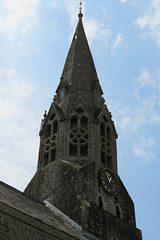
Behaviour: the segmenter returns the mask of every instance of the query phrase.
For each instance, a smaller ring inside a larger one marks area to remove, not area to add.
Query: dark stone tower
[[[57,208],[82,227],[83,230],[98,239],[105,240],[142,240],[141,231],[136,228],[134,205],[117,172],[117,150],[116,143],[117,135],[114,123],[111,114],[108,110],[102,95],[103,93],[97,75],[95,67],[83,27],[82,20],[83,14],[79,13],[79,20],[64,67],[59,86],[58,86],[55,97],[47,114],[45,112],[40,131],[40,146],[37,172],[27,187],[25,193],[41,201],[46,200]]]

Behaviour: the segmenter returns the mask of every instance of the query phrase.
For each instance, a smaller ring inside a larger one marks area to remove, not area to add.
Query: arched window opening
[[[112,164],[112,158],[109,154],[107,158],[108,167],[111,168]]]
[[[81,119],[81,127],[87,129],[88,129],[88,121],[87,117],[83,116]]]
[[[51,131],[51,125],[49,123],[46,127],[46,138],[50,137]]]
[[[111,129],[108,125],[107,127],[107,137],[110,141],[111,139]]]
[[[72,156],[81,156],[83,157],[88,155],[88,119],[85,115],[81,116],[81,115],[84,111],[83,109],[79,108],[77,108],[76,111],[80,115],[76,115],[71,118],[70,123],[70,139],[69,154]]]
[[[108,122],[108,118],[105,116],[104,115],[103,120],[106,122]]]
[[[55,114],[53,112],[50,117],[51,122],[55,117]]]
[[[70,123],[70,127],[71,129],[74,128],[78,127],[78,120],[77,116],[73,116],[71,119]]]
[[[103,209],[103,203],[102,198],[103,197],[99,196],[99,207]]]
[[[100,127],[100,129],[101,135],[104,136],[105,136],[105,125],[102,121]]]
[[[105,161],[105,154],[102,150],[101,152],[101,161],[104,165]]]
[[[44,155],[43,167],[47,165],[48,163],[48,153]]]
[[[70,155],[72,156],[76,156],[77,154],[77,146],[75,146],[71,144],[70,145]]]
[[[87,156],[88,150],[88,143],[87,145],[81,146],[80,153],[81,156]]]
[[[116,206],[116,216],[120,219],[121,218],[121,214],[119,206]]]
[[[57,133],[57,129],[58,123],[56,119],[53,123],[53,134]]]
[[[55,149],[51,151],[51,162],[55,161],[56,159],[56,149]]]

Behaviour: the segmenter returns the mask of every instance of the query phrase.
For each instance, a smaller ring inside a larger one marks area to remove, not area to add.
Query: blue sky
[[[118,148],[118,164],[119,174],[135,204],[137,226],[142,230],[143,240],[160,239],[160,233],[158,227],[160,223],[159,215],[160,211],[159,197],[160,165],[159,161],[160,151],[160,24],[160,0],[103,0],[93,1],[86,0],[83,6],[84,15],[83,19],[85,30],[87,35],[101,85],[103,90],[107,105],[112,114],[119,137],[117,142]],[[78,0],[0,0],[0,43],[1,49],[0,62],[0,179],[20,190],[24,189],[36,170],[38,156],[39,140],[38,134],[44,110],[48,110],[58,85],[71,40],[78,20]]]

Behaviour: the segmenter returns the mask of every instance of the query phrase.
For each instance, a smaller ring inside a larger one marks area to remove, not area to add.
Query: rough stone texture
[[[117,135],[112,116],[108,109],[102,96],[103,93],[99,82],[93,60],[84,31],[82,21],[82,14],[80,14],[78,23],[65,64],[60,83],[56,91],[57,95],[54,99],[48,112],[42,121],[40,133],[40,148],[37,172],[27,187],[24,193],[41,201],[47,200],[76,222],[85,230],[99,239],[104,240],[110,240],[114,238],[116,240],[141,240],[141,233],[136,227],[134,206],[133,202],[118,175],[117,164],[117,150],[116,143]],[[117,191],[112,195],[107,192],[102,185],[101,178],[101,171],[107,169],[113,174],[117,187]]]
[[[119,202],[123,215],[123,220],[116,218],[115,205],[114,197],[105,193],[95,173],[96,172],[95,163],[90,164],[82,167],[58,160],[48,165],[34,176],[34,180],[27,186],[26,192],[33,197],[37,198],[42,201],[47,200],[80,225],[81,225],[84,230],[95,235],[101,239],[111,239],[105,237],[113,235],[119,235],[118,239],[123,239],[140,240],[141,238],[136,235],[140,232],[135,227],[134,205],[118,175],[116,176],[119,188],[117,193],[119,197]],[[100,190],[107,208],[105,211],[98,206],[98,193]],[[119,238],[121,234],[123,237]]]
[[[69,240],[83,240],[84,238],[75,230],[65,222],[62,218],[57,216],[52,212],[42,203],[36,201],[30,198],[23,193],[1,182],[0,183],[0,240],[58,240],[62,239]]]

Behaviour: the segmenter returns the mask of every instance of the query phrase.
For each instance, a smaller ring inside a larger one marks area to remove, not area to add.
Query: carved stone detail
[[[53,240],[52,236],[51,238],[47,233],[47,235],[36,229],[27,225],[27,224],[21,222],[9,216],[2,213],[0,213],[0,240]]]

